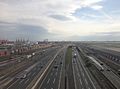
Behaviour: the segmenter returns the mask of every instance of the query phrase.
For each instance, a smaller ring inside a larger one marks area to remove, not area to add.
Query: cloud
[[[58,20],[65,21],[72,20],[68,17],[67,17],[60,15],[50,15],[50,17],[51,17]]]
[[[103,7],[99,5],[94,5],[90,7],[93,8],[95,10],[101,10]]]
[[[82,41],[80,40],[85,41],[120,41],[119,37],[120,39],[120,32],[118,31],[119,32],[116,31],[114,32],[106,32],[96,33],[91,35],[81,36],[75,36],[75,35],[68,38],[68,40],[78,41]]]
[[[92,35],[97,32],[107,32],[112,31],[110,32],[117,31],[118,31],[120,27],[116,28],[115,29],[116,26],[114,25],[120,25],[119,19],[118,22],[114,22],[112,16],[107,13],[106,14],[104,10],[103,12],[104,7],[100,4],[104,0],[18,0],[0,0],[0,21],[4,22],[6,23],[0,23],[1,31],[5,32],[4,33],[8,31],[9,33],[6,34],[11,34],[12,31],[16,36],[20,36],[21,34],[25,35],[22,37],[29,37],[25,34],[30,34],[32,40],[33,39],[42,39],[47,37],[50,39],[66,39],[70,37],[75,35],[77,36],[81,35],[80,36]],[[77,15],[76,14],[77,10],[79,13],[80,11],[82,12],[78,14],[80,17],[79,19]],[[106,21],[106,18],[110,19],[108,20],[110,21]],[[89,9],[84,10],[82,9],[87,8]],[[13,38],[13,36],[9,35],[9,36]],[[111,21],[113,23],[108,23]],[[32,39],[32,35],[34,35],[33,37]],[[83,15],[84,18],[82,18]],[[1,29],[5,29],[3,30],[1,30]],[[54,36],[51,35],[54,34]],[[1,32],[0,34],[1,36]]]
[[[5,20],[9,20],[14,21],[24,18],[33,18],[40,17],[38,18],[44,17],[48,17],[50,14],[51,16],[54,15],[58,15],[57,18],[58,16],[61,17],[59,16],[66,17],[72,17],[72,13],[75,13],[76,10],[80,8],[87,7],[92,7],[93,3],[95,5],[97,5],[98,2],[101,2],[101,0],[29,0],[31,1],[27,0],[10,0],[12,1],[6,0],[1,0],[0,3],[1,4],[3,4],[0,7],[1,9],[0,10],[3,14],[4,15],[0,15],[1,18],[0,19],[4,18]],[[54,16],[55,17],[57,16]]]
[[[83,6],[90,6],[97,3],[104,1],[102,0],[82,0],[81,2]]]
[[[0,24],[0,33],[1,33],[0,37],[2,38],[15,40],[17,38],[21,38],[28,39],[28,38],[32,40],[41,40],[49,37],[50,36],[54,35],[56,34],[52,34],[48,32],[48,30],[43,27],[39,26],[34,26],[25,24],[21,24],[15,23],[17,24],[13,23],[10,23],[0,22],[1,23],[2,23],[2,25]]]

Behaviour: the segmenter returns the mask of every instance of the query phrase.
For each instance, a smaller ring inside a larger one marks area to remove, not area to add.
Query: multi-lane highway
[[[16,65],[10,64],[10,68],[8,67],[5,68],[9,68],[1,71],[0,74],[0,89],[119,89],[120,87],[120,79],[110,68],[106,63],[107,59],[104,62],[103,60],[105,56],[99,54],[99,56],[93,55],[95,54],[94,50],[91,50],[86,47],[83,45],[81,46],[73,44],[69,44],[62,46],[58,46],[45,49],[37,51],[31,58],[27,58],[18,62],[13,63]],[[100,67],[104,68],[101,71]],[[16,68],[12,70],[11,69],[11,68]],[[98,59],[101,58],[102,58],[102,60]]]
[[[30,66],[27,66],[28,68],[25,67],[24,66],[24,70],[18,73],[14,76],[12,76],[12,78],[11,77],[11,76],[6,77],[9,78],[10,78],[12,79],[11,82],[7,84],[4,88],[5,89],[25,89],[34,78],[39,72],[44,70],[44,69],[50,61],[57,51],[58,47],[57,49],[50,49],[46,50],[45,56],[44,54],[42,57],[40,55],[36,55],[31,59],[34,60],[33,64],[29,65],[29,61],[28,64],[25,64]],[[22,75],[20,74],[26,70],[28,70],[30,71],[27,71],[26,77],[24,78],[19,77],[17,76]],[[32,66],[35,65],[34,67],[31,67]],[[29,70],[30,67],[32,68],[30,69]]]
[[[91,79],[90,76],[85,68],[86,67],[82,64],[84,64],[81,57],[80,56],[77,50],[75,49],[74,48],[73,54],[73,66],[74,72],[73,70],[74,74],[74,78],[76,89],[96,89],[96,86]],[[74,56],[76,53],[76,57],[74,57]]]
[[[57,55],[52,64],[50,67],[50,70],[49,68],[48,72],[45,77],[41,83],[38,87],[38,89],[60,89],[61,78],[62,76],[60,75],[62,75],[64,60],[64,52],[63,51],[58,55]]]

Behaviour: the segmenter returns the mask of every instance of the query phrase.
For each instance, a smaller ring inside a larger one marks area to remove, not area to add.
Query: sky
[[[120,41],[120,0],[0,0],[0,39],[5,39],[14,40],[19,39],[40,40],[44,40],[44,39],[60,41],[68,41],[66,40],[75,41]]]

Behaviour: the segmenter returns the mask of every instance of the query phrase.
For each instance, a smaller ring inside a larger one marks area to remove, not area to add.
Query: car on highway
[[[20,75],[19,75],[15,78],[24,79],[28,76],[26,74],[22,74]]]
[[[23,71],[23,72],[19,74],[16,78],[23,79],[25,79],[27,76],[27,71]]]
[[[55,70],[57,67],[58,69],[58,65],[54,65]]]
[[[18,62],[21,62],[21,60],[18,60]]]
[[[103,65],[103,63],[100,63],[100,65]]]
[[[109,67],[108,69],[107,67],[107,71],[110,71]]]
[[[104,71],[104,68],[101,68],[98,70],[103,71]]]
[[[26,74],[23,74],[21,77],[21,79],[25,79],[26,78]]]
[[[77,54],[75,52],[73,56],[75,59],[77,56]]]
[[[62,62],[59,63],[62,64]]]
[[[35,54],[36,53],[32,53],[33,57]]]
[[[46,50],[43,50],[44,53]]]
[[[43,65],[41,65],[41,68],[43,68]]]
[[[31,56],[32,58],[32,55],[27,55],[28,60]]]
[[[74,63],[75,63],[75,58],[71,61]]]

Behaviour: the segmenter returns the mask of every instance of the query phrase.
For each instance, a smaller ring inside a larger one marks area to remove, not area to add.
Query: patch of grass
[[[71,46],[67,48],[66,59],[65,57],[66,62],[65,60],[66,65],[68,65],[72,59],[72,47]]]

